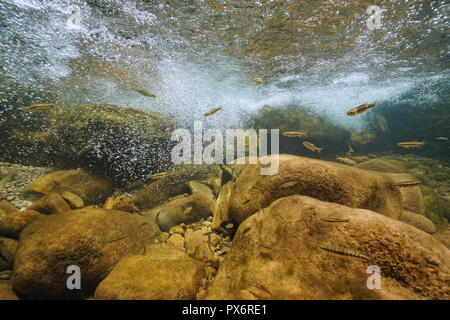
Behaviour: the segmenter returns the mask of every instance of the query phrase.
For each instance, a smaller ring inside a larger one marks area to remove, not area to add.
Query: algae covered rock
[[[114,267],[123,256],[142,253],[145,246],[151,244],[159,236],[160,231],[155,222],[150,219],[120,211],[91,208],[85,208],[55,215],[45,216],[27,227],[22,232],[14,263],[13,285],[15,290],[23,296],[31,298],[53,298],[64,299],[88,297],[93,293],[96,287]],[[67,268],[72,265],[79,266],[81,274],[81,290],[69,290],[66,283],[68,277]]]
[[[305,139],[321,147],[324,147],[323,154],[334,154],[347,151],[347,141],[350,137],[350,132],[326,119],[326,118],[313,112],[301,107],[291,105],[287,107],[266,106],[259,110],[257,114],[251,116],[248,120],[248,125],[255,129],[279,129],[281,133],[288,131],[299,131],[307,133]],[[280,152],[303,155],[307,155],[311,153],[301,145],[301,139],[287,137],[280,135]]]
[[[437,225],[443,224],[443,219],[450,220],[450,200],[445,199],[439,196],[437,192],[432,188],[426,186],[422,186],[421,191],[422,189],[424,202],[426,209],[425,215],[430,219]]]
[[[4,216],[18,211],[18,209],[13,205],[9,202],[5,200],[1,200],[0,203],[0,216]]]
[[[48,195],[52,193],[61,194],[65,192],[70,192],[81,198],[86,204],[96,204],[104,201],[108,195],[112,194],[112,185],[109,179],[101,175],[95,174],[83,169],[75,169],[71,170],[61,170],[50,173],[32,181],[23,191],[23,198],[32,201],[37,200],[44,196]]]
[[[436,228],[432,221],[426,217],[422,215],[412,212],[405,210],[400,217],[399,220],[415,227],[430,234],[432,234],[436,232]]]
[[[365,161],[358,164],[357,163],[357,167],[362,169],[369,170],[384,172],[391,173],[400,173],[404,172],[404,164],[400,161],[385,159],[370,159],[372,160]]]
[[[372,211],[352,208],[303,196],[294,195],[282,198],[245,220],[240,226],[234,238],[232,248],[223,261],[213,284],[209,287],[207,299],[410,299],[450,299],[450,292],[448,282],[450,275],[450,251],[428,234],[402,222],[394,220]],[[376,285],[370,277],[374,272],[375,268],[379,268],[381,284],[380,289],[370,289],[369,285]],[[344,220],[341,222],[328,222],[330,218]]]
[[[47,195],[32,203],[28,208],[28,209],[37,211],[43,214],[56,214],[66,212],[71,210],[70,206],[59,194],[51,193]]]
[[[321,200],[345,205],[351,207],[369,209],[393,218],[398,218],[403,211],[400,191],[394,187],[394,179],[388,174],[368,171],[331,162],[290,155],[280,154],[279,159],[279,170],[277,174],[264,176],[260,174],[261,164],[249,165],[242,172],[236,180],[230,205],[230,215],[238,224],[254,213],[280,198],[295,194],[306,195]]]
[[[217,165],[206,165],[179,165],[175,166],[168,176],[157,180],[142,188],[137,190],[133,199],[133,202],[141,209],[150,209],[165,202],[170,198],[192,191],[192,188],[187,184],[191,181],[194,180],[205,185],[214,191],[220,189],[221,185],[222,169]]]
[[[95,299],[141,300],[191,300],[195,298],[197,292],[200,287],[204,271],[203,264],[191,258],[187,254],[172,246],[165,244],[156,244],[148,247],[145,255],[134,255],[122,259],[108,276],[100,283],[95,292]]]
[[[232,230],[225,227],[234,220],[233,219],[230,214],[230,204],[233,190],[234,186],[234,181],[229,181],[223,186],[217,199],[215,202],[212,224],[211,229],[214,231],[219,231],[225,234],[230,234]]]
[[[0,301],[7,300],[19,300],[18,296],[16,294],[13,290],[12,286],[11,281],[7,281],[3,280],[4,281],[0,281]]]
[[[213,200],[200,194],[196,193],[188,196],[179,196],[150,210],[143,213],[143,215],[156,221],[162,231],[167,231],[171,228],[182,223],[189,224],[198,221],[203,218],[205,219],[212,214],[214,202]]]
[[[4,237],[0,237],[0,258],[4,258],[2,259],[7,263],[9,267],[12,267],[16,253],[18,245],[18,241],[17,240]]]
[[[18,211],[10,214],[4,218],[0,220],[0,235],[11,238],[18,239],[21,232],[26,226],[43,216],[39,212],[32,210],[26,210],[24,211]]]
[[[155,172],[162,171],[170,167],[170,151],[172,144],[170,139],[173,128],[173,122],[168,118],[158,113],[106,104],[83,104],[75,106],[61,106],[54,112],[50,114],[35,113],[41,118],[48,118],[46,125],[37,132],[28,132],[24,134],[18,129],[9,133],[10,145],[21,145],[22,154],[10,157],[22,163],[21,159],[28,160],[29,164],[36,164],[34,159],[45,159],[38,164],[55,165],[65,168],[74,167],[86,167],[110,177],[118,184],[125,184],[142,178]],[[29,122],[34,123],[34,118],[25,118],[21,126],[16,128],[29,127]],[[39,149],[30,147],[39,141]],[[31,150],[29,155],[25,150]]]

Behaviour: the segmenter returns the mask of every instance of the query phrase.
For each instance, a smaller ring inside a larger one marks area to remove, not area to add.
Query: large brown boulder
[[[232,248],[222,263],[215,280],[209,290],[208,299],[450,299],[450,289],[448,282],[450,278],[450,251],[431,236],[406,224],[368,210],[352,208],[303,196],[295,195],[280,199],[247,219],[240,225],[233,241]],[[369,289],[368,283],[377,285],[368,278],[373,275],[367,272],[369,266],[378,266],[381,272],[381,289]],[[340,219],[345,221],[333,223],[331,219]]]
[[[114,267],[121,258],[127,255],[140,253],[159,236],[160,230],[153,220],[141,216],[119,211],[93,208],[85,208],[55,215],[45,216],[25,228],[21,235],[14,263],[13,285],[15,290],[26,297],[33,298],[51,298],[66,299],[87,297],[93,293],[96,287]],[[68,277],[67,268],[72,265],[79,266],[81,273],[81,290],[68,290],[66,283]]]
[[[287,196],[296,194],[309,196],[321,200],[345,205],[349,207],[369,209],[393,218],[399,218],[403,210],[401,194],[398,188],[394,187],[394,180],[391,175],[372,171],[368,171],[336,163],[290,155],[283,154],[279,156],[279,172],[274,175],[260,175],[261,164],[249,165],[241,173],[236,181],[230,205],[230,215],[239,223],[260,209],[265,207],[277,199]]]
[[[24,199],[32,201],[37,200],[42,197],[54,193],[60,194],[68,191],[78,196],[87,204],[96,204],[104,201],[112,192],[112,184],[108,179],[100,175],[94,174],[84,169],[75,169],[73,170],[62,170],[53,172],[36,179],[23,190],[23,195]]]
[[[195,298],[197,292],[200,287],[202,278],[204,274],[204,267],[202,263],[195,260],[182,251],[170,245],[164,244],[156,244],[148,247],[145,255],[135,255],[123,258],[106,278],[100,283],[95,292],[95,299],[141,300],[191,300]]]

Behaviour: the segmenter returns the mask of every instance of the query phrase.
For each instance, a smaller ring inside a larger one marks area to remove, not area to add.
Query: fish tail
[[[321,154],[321,152],[324,148],[323,146],[322,148],[318,148],[318,153]]]

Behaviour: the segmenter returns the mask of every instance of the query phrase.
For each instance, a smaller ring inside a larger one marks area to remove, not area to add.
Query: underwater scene
[[[0,300],[450,300],[450,9],[449,0],[0,0]],[[185,314],[197,314],[203,311],[188,309]]]

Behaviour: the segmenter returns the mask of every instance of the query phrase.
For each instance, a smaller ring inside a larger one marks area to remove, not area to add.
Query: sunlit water
[[[363,117],[349,118],[344,114],[347,109],[363,103],[395,104],[405,102],[425,106],[442,102],[436,93],[448,91],[450,51],[448,38],[450,5],[445,1],[348,1],[338,0],[316,1],[245,1],[209,0],[205,1],[119,0],[66,1],[58,0],[1,0],[0,5],[0,69],[3,77],[33,88],[50,89],[71,103],[104,102],[156,111],[168,114],[185,123],[191,123],[211,108],[221,106],[225,111],[207,120],[214,126],[237,126],[242,111],[250,111],[266,105],[279,106],[297,104],[310,108],[345,126],[361,127]],[[370,15],[365,10],[374,3],[381,8],[380,29],[370,30],[367,24]],[[157,95],[157,99],[150,99],[133,92],[132,87],[147,90]],[[253,77],[262,77],[265,83],[257,87],[253,84]],[[73,19],[79,7],[80,20]]]

